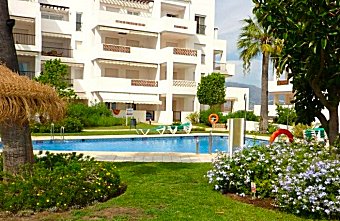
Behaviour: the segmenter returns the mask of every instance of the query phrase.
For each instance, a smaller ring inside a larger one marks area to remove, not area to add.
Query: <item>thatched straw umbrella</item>
[[[1,131],[3,146],[4,170],[11,172],[15,172],[20,164],[33,161],[33,155],[31,137],[22,138],[15,135],[21,134],[22,130],[29,130],[28,125],[28,121],[32,119],[37,114],[45,117],[51,120],[56,120],[61,119],[64,113],[64,102],[60,99],[55,91],[52,87],[35,82],[24,76],[20,76],[1,64],[0,67],[0,117]],[[18,132],[13,132],[13,125]]]

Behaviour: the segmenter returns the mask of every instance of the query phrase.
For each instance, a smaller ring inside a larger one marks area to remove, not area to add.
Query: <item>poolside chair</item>
[[[188,134],[190,133],[192,129],[192,125],[191,122],[187,122],[182,124],[178,126],[177,127],[177,131],[183,131]]]
[[[167,128],[170,132],[172,134],[176,134],[177,130],[177,126],[168,126]]]
[[[150,131],[157,132],[160,134],[163,134],[165,132],[166,128],[166,126],[157,126],[157,127],[149,129],[136,129],[136,133],[138,134],[147,135]]]

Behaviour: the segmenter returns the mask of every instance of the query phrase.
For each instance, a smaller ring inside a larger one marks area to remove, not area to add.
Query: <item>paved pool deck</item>
[[[81,153],[93,157],[97,160],[101,161],[120,162],[169,162],[192,163],[196,163],[211,162],[216,155],[217,154],[206,154],[184,153],[179,153],[149,152],[151,153],[143,152],[111,152],[89,151],[49,151],[55,153],[70,153],[74,152]],[[197,133],[193,134],[182,134],[150,135],[112,135],[90,136],[65,136],[64,138],[65,140],[72,139],[94,139],[117,138],[127,138],[164,137],[199,136],[207,136],[207,133]],[[32,140],[49,140],[52,138],[49,136],[32,136]],[[247,135],[246,138],[269,140],[269,137],[261,136]],[[217,132],[212,135],[219,136],[225,136],[228,134],[222,133],[217,133]],[[61,140],[63,137],[56,135],[54,137],[55,140]],[[34,151],[35,155],[40,151]]]

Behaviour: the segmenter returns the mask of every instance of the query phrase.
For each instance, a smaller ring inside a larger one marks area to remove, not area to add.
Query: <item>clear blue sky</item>
[[[252,17],[252,12],[253,4],[252,0],[216,0],[216,7],[215,26],[219,28],[219,38],[222,39],[227,40],[227,62],[234,63],[236,64],[236,71],[235,76],[227,79],[227,81],[239,82],[240,83],[251,84],[260,87],[261,77],[261,61],[259,57],[251,62],[252,63],[250,73],[245,75],[242,68],[242,62],[239,58],[239,52],[236,44],[242,25],[243,25],[241,21],[246,18]]]

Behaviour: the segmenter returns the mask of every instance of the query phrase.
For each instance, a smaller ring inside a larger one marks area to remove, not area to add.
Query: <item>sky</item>
[[[249,17],[252,17],[252,12],[253,4],[252,0],[215,0],[216,4],[215,19],[215,26],[219,28],[219,39],[227,40],[227,63],[234,63],[236,66],[235,76],[227,79],[229,81],[241,83],[254,85],[260,87],[261,81],[261,62],[260,57],[251,61],[251,66],[250,73],[244,74],[242,67],[242,60],[239,59],[239,50],[237,50],[237,41],[242,25],[242,20]]]

